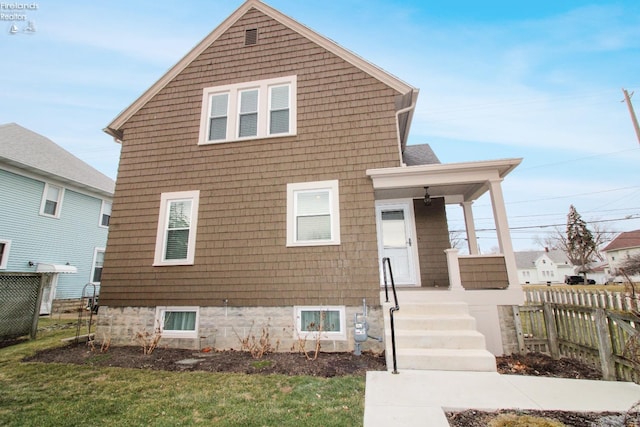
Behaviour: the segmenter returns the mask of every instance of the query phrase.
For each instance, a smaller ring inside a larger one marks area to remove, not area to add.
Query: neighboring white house
[[[618,281],[622,280],[619,269],[622,263],[630,257],[640,254],[640,230],[625,232],[621,233],[605,247],[602,251],[605,255],[609,266],[605,270],[608,280]],[[640,282],[640,275],[630,276],[634,282]]]
[[[566,276],[575,274],[574,267],[564,253],[558,250],[528,251],[515,252],[516,263],[518,272],[518,276],[520,284],[534,284],[563,283]]]

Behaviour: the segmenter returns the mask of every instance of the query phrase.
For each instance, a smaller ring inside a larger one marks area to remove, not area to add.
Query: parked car
[[[574,275],[570,276],[566,276],[565,279],[565,284],[573,285],[580,284],[584,284],[585,278],[582,276],[577,275]],[[591,279],[587,279],[587,284],[596,284],[595,280]]]

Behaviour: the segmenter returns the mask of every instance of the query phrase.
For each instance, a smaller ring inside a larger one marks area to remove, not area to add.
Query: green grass
[[[254,375],[219,373],[171,372],[59,364],[25,363],[20,359],[42,349],[60,345],[60,339],[75,336],[75,329],[55,329],[55,320],[41,319],[40,328],[51,327],[40,332],[35,340],[0,349],[0,426],[180,426],[203,425],[230,426],[362,426],[365,378],[351,376],[335,378],[295,377],[276,375]]]

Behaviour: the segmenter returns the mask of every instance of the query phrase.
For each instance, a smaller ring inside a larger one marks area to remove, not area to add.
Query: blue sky
[[[515,249],[540,249],[533,239],[545,236],[556,223],[563,227],[571,203],[584,218],[614,231],[640,230],[640,147],[620,88],[637,93],[632,99],[640,115],[640,2],[636,0],[606,1],[577,0],[525,2],[487,1],[271,0],[269,4],[421,90],[409,143],[429,143],[443,163],[522,157],[524,162],[502,183]],[[107,175],[115,179],[120,146],[101,130],[241,4],[240,0],[185,1],[181,2],[127,1],[91,2],[76,0],[42,0],[35,11],[4,11],[26,15],[27,21],[17,21],[18,34],[8,34],[12,21],[0,19],[0,85],[0,123],[15,122],[46,136]],[[476,223],[480,230],[493,228],[488,197],[475,202]],[[493,231],[479,231],[480,250],[487,253],[496,245]],[[451,229],[463,228],[458,209],[451,212]],[[30,20],[37,30],[31,34],[22,31]]]

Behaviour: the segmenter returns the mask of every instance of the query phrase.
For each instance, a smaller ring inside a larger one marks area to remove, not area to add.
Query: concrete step
[[[413,330],[476,330],[476,320],[472,316],[460,314],[456,315],[419,315],[396,312],[394,315],[394,324],[396,329]]]
[[[396,330],[395,336],[397,348],[453,349],[478,349],[485,350],[486,346],[485,337],[480,333],[474,330],[411,330]],[[384,339],[391,340],[390,331]]]
[[[454,349],[431,349],[399,348],[397,354],[397,361],[398,369],[421,370],[469,371],[484,372],[497,372],[495,357],[491,353],[486,350]],[[390,365],[388,369],[394,369]]]
[[[404,302],[400,305],[400,309],[395,313],[400,313],[426,315],[439,315],[470,314],[467,303],[455,302],[422,303]]]

